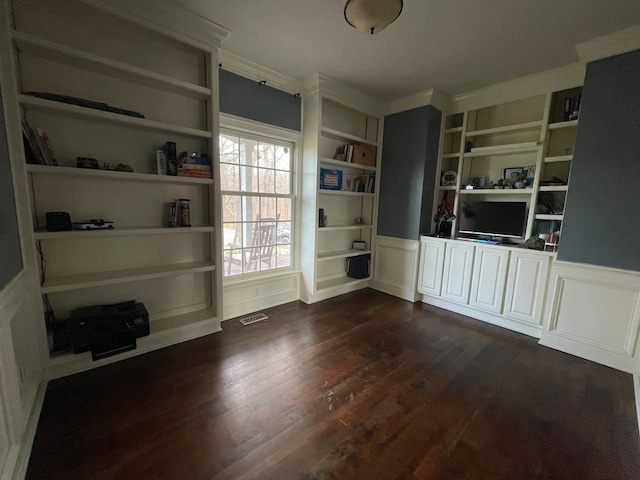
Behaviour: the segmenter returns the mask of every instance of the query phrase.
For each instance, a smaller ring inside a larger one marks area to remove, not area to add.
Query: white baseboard
[[[435,306],[485,322],[536,338],[540,338],[541,334],[541,327],[536,325],[521,322],[480,310],[472,308],[468,306],[447,301],[440,298],[424,295],[422,301],[427,304]]]

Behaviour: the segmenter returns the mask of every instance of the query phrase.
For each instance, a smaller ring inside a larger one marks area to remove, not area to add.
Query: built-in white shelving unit
[[[377,105],[368,100],[362,101],[361,95],[321,75],[305,94],[305,112],[303,192],[302,259],[303,286],[302,298],[309,303],[366,287],[370,278],[353,278],[347,275],[347,262],[355,257],[367,256],[368,266],[372,258],[377,207],[377,195],[379,178],[381,117]],[[341,177],[338,186],[326,187],[322,182],[323,172],[334,172]],[[352,144],[361,151],[354,150],[354,156],[350,159],[340,155],[339,148]],[[364,249],[353,249],[353,241],[364,242]],[[321,208],[327,223],[321,222],[320,215]]]
[[[217,48],[190,39],[114,16],[82,2],[57,0],[27,0],[14,3],[12,39],[17,65],[18,100],[24,121],[48,134],[58,165],[26,164],[31,192],[30,212],[33,222],[33,238],[40,252],[38,262],[42,267],[41,292],[53,309],[58,325],[76,308],[135,300],[144,304],[150,316],[150,336],[138,339],[138,350],[122,354],[122,358],[220,330],[222,307],[219,232],[219,189],[217,179],[160,175],[156,169],[156,152],[167,142],[175,142],[178,155],[183,151],[206,153],[216,169],[217,114]],[[78,354],[43,351],[42,365],[50,377],[86,369],[115,359],[92,362],[89,353]],[[98,218],[114,222],[114,228],[99,230],[47,231],[46,212],[68,212],[73,222]],[[189,198],[191,227],[168,228],[170,201]],[[41,97],[43,93],[92,101],[141,114],[136,116],[84,106],[81,102],[65,102]],[[56,329],[42,318],[40,345],[45,345]],[[99,169],[76,168],[76,157],[96,158]],[[134,171],[115,171],[120,163]],[[64,13],[74,9],[73,19]]]
[[[445,115],[440,152],[440,173],[451,172],[455,174],[437,180],[435,206],[436,213],[445,198],[449,210],[459,216],[463,202],[474,200],[489,201],[526,201],[528,214],[524,237],[541,234],[552,249],[557,245],[565,197],[568,190],[570,164],[573,158],[573,146],[578,121],[580,86],[566,90],[544,94],[500,104]],[[528,181],[524,188],[516,188],[505,175],[511,169],[522,169],[524,179]],[[457,220],[452,223],[451,237],[456,235]]]

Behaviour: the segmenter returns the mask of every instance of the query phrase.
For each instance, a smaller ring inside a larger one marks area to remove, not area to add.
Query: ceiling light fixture
[[[348,0],[344,9],[344,16],[346,21],[353,27],[363,32],[372,34],[380,32],[399,17],[403,8],[403,0]]]

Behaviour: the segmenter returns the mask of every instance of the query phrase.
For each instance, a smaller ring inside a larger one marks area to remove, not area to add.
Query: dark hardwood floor
[[[270,319],[246,327],[234,320],[223,323],[223,332],[49,383],[29,466],[27,479],[261,479],[265,480],[308,479],[640,479],[640,447],[631,375],[537,345],[538,340],[419,303],[412,304],[369,289],[308,306],[298,302],[266,310]]]

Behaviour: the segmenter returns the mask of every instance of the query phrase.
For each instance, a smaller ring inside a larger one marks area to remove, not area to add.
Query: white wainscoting
[[[0,428],[0,479],[24,478],[39,415],[44,398],[44,383],[40,389],[39,360],[32,348],[21,348],[26,343],[22,336],[33,334],[31,329],[33,318],[31,283],[31,273],[25,268],[0,293]]]
[[[232,279],[226,280],[223,288],[224,308],[223,320],[225,320],[252,313],[286,303],[299,300],[300,292],[300,274],[298,270],[264,277],[257,277],[236,281]]]
[[[375,236],[374,263],[373,274],[369,286],[374,289],[384,292],[409,301],[414,302],[418,300],[418,295],[416,290],[417,274],[419,262],[419,252],[420,242],[416,240],[411,240],[382,236]]]
[[[564,262],[553,262],[547,295],[541,344],[621,370],[634,373],[640,373],[640,364],[637,345],[640,322],[640,273],[602,267]]]

